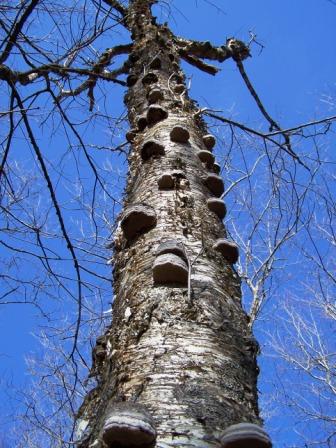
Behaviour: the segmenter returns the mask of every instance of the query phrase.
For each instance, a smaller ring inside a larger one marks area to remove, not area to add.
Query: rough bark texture
[[[153,22],[147,1],[135,0],[131,3],[127,26],[132,30],[133,46],[131,75],[134,82],[124,99],[129,111],[129,120],[134,136],[129,161],[129,173],[125,199],[125,208],[137,205],[151,206],[156,214],[156,226],[139,233],[131,240],[126,239],[120,226],[115,237],[114,274],[115,301],[113,305],[113,324],[97,346],[100,351],[93,370],[97,376],[98,386],[86,399],[80,411],[80,419],[89,422],[85,438],[79,447],[103,447],[103,427],[115,404],[124,401],[145,407],[154,420],[158,438],[152,447],[212,447],[221,446],[217,436],[230,425],[243,422],[261,423],[258,416],[256,380],[258,372],[256,362],[257,345],[249,331],[247,318],[241,306],[240,280],[235,270],[213,246],[218,239],[226,238],[225,229],[219,215],[208,208],[207,200],[214,196],[204,182],[214,168],[202,162],[198,155],[206,147],[202,137],[208,133],[204,124],[197,114],[197,108],[185,92],[180,94],[183,75],[179,68],[179,48],[171,41],[169,31]],[[176,240],[184,249],[189,267],[189,286],[180,284],[154,285],[153,268],[159,245],[169,240]],[[139,116],[146,116],[149,106],[148,97],[168,112],[168,117],[137,131]],[[164,154],[155,154],[144,160],[141,153],[144,144],[151,140],[158,141],[164,148]],[[172,142],[170,134],[174,126],[181,126],[189,132],[190,137],[187,143]],[[175,176],[169,188],[159,189],[158,181],[162,174],[177,171],[182,175]],[[102,357],[101,346],[106,352]],[[146,83],[141,82],[147,74]]]

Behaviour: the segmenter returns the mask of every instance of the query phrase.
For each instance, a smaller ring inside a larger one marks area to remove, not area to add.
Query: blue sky
[[[287,0],[277,1],[263,0],[249,1],[237,0],[230,2],[215,0],[172,0],[170,16],[167,6],[157,7],[159,21],[168,21],[176,35],[197,40],[208,40],[217,45],[225,43],[227,37],[233,36],[245,41],[249,39],[249,31],[253,31],[264,48],[254,45],[252,49],[252,57],[245,62],[245,69],[269,113],[285,127],[289,127],[336,113],[334,105],[336,89],[335,80],[336,5],[327,0]],[[233,60],[220,64],[221,72],[214,77],[185,66],[191,85],[191,94],[201,106],[221,111],[225,115],[254,127],[268,128],[240,77]],[[16,385],[30,380],[25,371],[25,356],[38,347],[34,335],[36,321],[40,323],[35,308],[17,305],[1,309],[0,326],[1,386],[5,395],[7,390],[13,387],[6,384],[13,380]],[[290,426],[290,421],[277,415],[275,419],[270,420],[269,427],[276,439],[275,447],[294,447],[299,438]],[[118,86],[110,96],[114,114],[123,114],[122,90]],[[270,385],[267,381],[267,370],[273,369],[268,360],[264,360],[260,388],[266,395]],[[41,135],[41,142],[50,152],[63,143],[59,138],[50,139]],[[102,132],[103,138],[109,135],[107,130],[98,127],[88,137],[94,141]],[[115,170],[125,171],[125,166],[118,157],[112,156]],[[4,416],[8,410],[6,398],[2,398],[3,407]]]

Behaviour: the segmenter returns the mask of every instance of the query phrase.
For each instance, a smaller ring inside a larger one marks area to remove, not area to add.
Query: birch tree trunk
[[[99,385],[85,400],[79,414],[79,420],[86,430],[79,447],[115,446],[204,447],[226,446],[219,441],[219,434],[231,425],[243,422],[260,424],[257,400],[257,386],[256,343],[248,327],[248,319],[241,305],[240,280],[232,265],[237,257],[236,247],[225,240],[226,232],[222,222],[226,209],[219,199],[223,189],[211,151],[214,141],[209,135],[193,101],[189,99],[179,63],[178,47],[170,40],[170,31],[165,27],[156,24],[151,14],[150,1],[134,0],[129,6],[127,24],[132,33],[133,45],[127,93],[125,97],[131,129],[127,136],[132,145],[129,160],[129,171],[123,211],[115,238],[113,324],[104,336],[98,339],[94,354],[94,371]],[[129,439],[124,442],[107,435],[113,425],[127,425],[132,426],[136,420],[145,438]]]

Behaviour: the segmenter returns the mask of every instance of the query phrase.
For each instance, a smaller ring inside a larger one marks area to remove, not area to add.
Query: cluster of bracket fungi
[[[113,403],[113,408],[107,412],[107,417],[104,424],[102,437],[105,444],[109,447],[117,446],[124,447],[153,447],[156,439],[156,432],[153,419],[145,409],[135,403]],[[189,261],[182,242],[175,240],[168,240],[161,243],[157,248],[152,269],[154,285],[187,287],[190,273]],[[213,196],[207,200],[207,208],[221,220],[226,216],[226,207],[222,197],[224,190],[223,180],[220,176],[220,167],[216,162],[212,151],[216,143],[214,135],[207,134],[202,136],[203,146],[197,153],[197,157],[207,169],[207,173],[203,180],[204,184]],[[168,117],[168,111],[158,103],[164,98],[162,90],[157,86],[158,78],[156,72],[150,71],[142,77],[141,81],[143,85],[149,88],[147,96],[148,106],[146,113],[138,117],[136,121],[137,128],[129,131],[126,136],[129,142],[133,142],[138,132],[142,132],[147,127],[152,126]],[[272,446],[269,437],[260,426],[252,423],[241,423],[229,426],[219,438],[220,448],[242,448],[247,446],[251,448],[268,448]],[[144,203],[128,206],[122,215],[120,224],[124,236],[128,243],[134,241],[138,236],[147,232],[156,226],[157,218],[154,208]],[[213,249],[222,255],[228,263],[233,264],[237,262],[239,255],[237,244],[222,237],[213,244]],[[186,178],[185,173],[178,168],[162,173],[158,180],[158,190],[174,190],[181,180]],[[140,157],[144,163],[155,157],[165,156],[165,148],[160,141],[153,139],[146,139],[140,149]],[[179,144],[189,144],[190,135],[188,129],[179,125],[174,125],[170,132],[170,141]],[[185,91],[182,77],[176,74],[174,79],[175,83],[172,88],[174,92],[180,94]],[[162,63],[160,57],[155,57],[150,64],[150,70],[160,70]],[[127,85],[132,88],[138,81],[137,76],[132,74],[127,77]]]
[[[157,435],[153,418],[144,407],[135,403],[122,402],[115,403],[109,412],[104,424],[102,436],[105,446],[110,447],[143,447],[142,448],[154,446]],[[266,432],[258,425],[251,423],[240,423],[229,426],[219,437],[220,448],[271,448],[272,446],[270,439]]]
[[[135,403],[122,402],[118,403],[114,403],[109,412],[104,424],[102,437],[106,447],[143,447],[153,447],[156,439],[157,435],[153,418],[144,407]],[[251,423],[238,423],[230,426],[219,436],[220,448],[271,448],[272,446],[270,438],[261,426]]]
[[[159,78],[155,71],[161,69],[162,63],[160,57],[156,56],[150,64],[151,71],[147,72],[141,79],[141,83],[148,88],[147,98],[148,106],[145,114],[139,116],[136,121],[137,128],[129,131],[126,137],[129,142],[133,142],[138,132],[142,132],[147,127],[152,126],[168,117],[168,110],[159,104],[164,97],[163,92],[158,85]],[[221,198],[224,191],[224,184],[220,174],[220,167],[216,162],[212,151],[216,143],[215,137],[209,133],[202,136],[203,146],[197,153],[198,158],[207,169],[207,173],[203,180],[205,185],[213,196],[207,200],[207,205],[210,211],[216,214],[221,221],[225,217],[226,209],[224,202]],[[178,284],[183,286],[187,285],[187,276],[181,273],[187,271],[188,267],[185,258],[173,252],[169,254],[158,254],[153,266],[154,284]],[[131,241],[137,236],[148,231],[155,226],[156,222],[155,212],[151,207],[145,204],[137,204],[127,208],[122,217],[121,226],[127,241]],[[155,138],[151,138],[144,141],[140,149],[141,160],[146,163],[153,157],[165,156],[165,146]],[[215,242],[213,249],[222,255],[232,265],[237,262],[239,255],[238,246],[233,242],[223,238]],[[158,190],[174,190],[181,179],[185,179],[185,173],[181,170],[176,169],[169,171],[163,172],[158,181]],[[180,125],[174,125],[170,132],[170,140],[175,143],[188,145],[190,136],[188,129]],[[182,75],[176,73],[170,78],[174,81],[172,89],[176,93],[181,93],[185,91]],[[127,79],[128,86],[133,87],[138,81],[138,77],[132,73]],[[179,273],[174,282],[169,273],[175,271]],[[171,60],[174,61],[174,55],[171,55]],[[176,246],[180,243],[176,241]]]

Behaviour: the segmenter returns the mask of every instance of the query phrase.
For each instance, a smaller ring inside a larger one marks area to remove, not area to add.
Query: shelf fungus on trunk
[[[212,150],[216,143],[216,140],[214,136],[210,134],[207,134],[202,137],[203,142],[207,149],[210,151]]]
[[[151,72],[149,72],[142,78],[142,82],[144,85],[148,85],[153,84],[158,82],[158,77],[155,73]]]
[[[185,85],[183,84],[176,84],[173,89],[175,93],[180,94],[182,94],[186,89]]]
[[[156,255],[161,255],[165,254],[170,253],[174,254],[184,259],[185,260],[187,260],[187,256],[184,247],[182,243],[176,240],[167,240],[159,245],[157,249]]]
[[[176,255],[171,253],[167,253],[158,256],[155,260],[153,266],[153,277],[155,285],[175,285],[182,286],[186,287],[188,283],[188,267],[186,262],[180,257]]]
[[[171,79],[172,81],[177,83],[178,84],[182,84],[184,81],[184,77],[183,75],[178,73],[175,73],[171,75]]]
[[[148,123],[147,124],[147,119],[145,115],[140,115],[137,120],[137,127],[139,131],[143,131],[146,127]]]
[[[249,423],[241,423],[232,425],[226,429],[223,433],[220,438],[221,443],[220,447],[223,448],[271,448],[272,444],[270,439],[268,435],[261,426],[255,424]]]
[[[156,254],[157,257],[154,262],[153,269],[154,284],[177,284],[187,286],[188,278],[188,265],[186,252],[182,242],[172,239],[160,243],[157,249]]]
[[[165,172],[159,177],[158,182],[158,186],[160,190],[167,190],[174,189],[178,184],[179,186],[179,180],[185,178],[183,171],[179,170],[175,170],[171,172]]]
[[[200,150],[197,154],[199,158],[202,162],[207,164],[209,166],[213,166],[213,165],[215,158],[211,151],[205,150]]]
[[[221,171],[221,168],[219,164],[215,162],[212,167],[213,170],[215,174],[219,175]]]
[[[138,77],[136,75],[132,74],[130,74],[127,78],[126,82],[128,87],[132,87],[133,86],[137,83]]]
[[[143,161],[148,161],[151,157],[156,156],[161,156],[165,154],[165,150],[163,145],[156,140],[148,140],[142,145],[141,150],[141,156]]]
[[[130,143],[132,143],[134,140],[137,134],[137,130],[135,129],[130,129],[126,134],[126,140]]]
[[[211,174],[208,174],[204,180],[205,184],[208,188],[215,196],[219,197],[223,194],[224,190],[224,184],[222,179],[219,175],[210,173]]]
[[[150,91],[147,96],[147,97],[149,104],[153,104],[163,100],[164,96],[164,95],[161,89],[155,88],[151,90]]]
[[[175,184],[175,179],[172,174],[173,173],[167,172],[165,172],[159,177],[158,182],[158,186],[160,190],[169,190],[174,188]]]
[[[190,136],[190,135],[189,131],[185,128],[181,126],[174,126],[170,133],[170,137],[171,141],[184,144],[188,143]]]
[[[102,437],[104,442],[108,448],[121,447],[129,448],[134,447],[140,447],[144,448],[153,446],[156,438],[156,431],[152,417],[150,415],[144,408],[139,406],[134,403],[125,402],[112,405],[112,410],[109,412],[104,424]]]
[[[213,212],[221,219],[222,219],[225,217],[226,213],[226,206],[223,200],[222,200],[218,198],[209,198],[207,201],[208,208]]]
[[[145,204],[136,204],[127,208],[122,217],[121,222],[121,228],[125,237],[127,241],[131,241],[141,234],[145,233],[152,229],[156,225],[157,219],[155,210],[152,207]]]
[[[156,56],[150,63],[149,65],[151,69],[156,70],[160,70],[162,66],[162,62],[160,57]]]
[[[146,116],[148,125],[153,125],[167,118],[168,117],[168,113],[166,109],[158,105],[150,105],[147,111],[147,112]]]
[[[219,252],[229,263],[233,264],[237,262],[239,257],[239,250],[237,244],[224,238],[222,239],[218,239],[213,246],[213,249]]]

